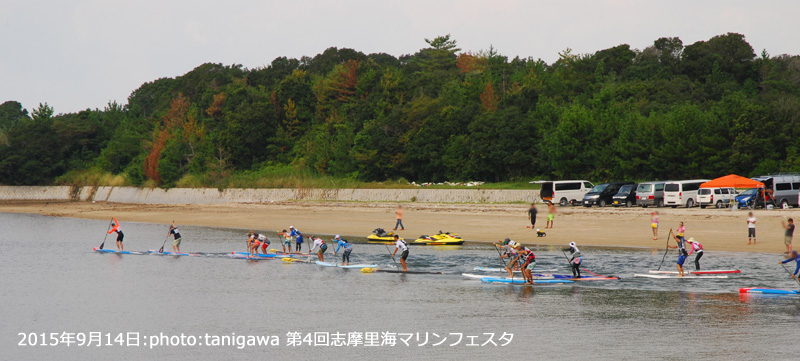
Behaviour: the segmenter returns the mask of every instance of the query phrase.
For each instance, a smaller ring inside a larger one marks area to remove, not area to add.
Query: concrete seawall
[[[260,203],[274,201],[308,200],[319,201],[401,202],[456,203],[506,203],[539,201],[538,191],[528,190],[460,189],[275,189],[226,189],[221,191],[211,188],[173,188],[168,190],[156,188],[116,187],[29,186],[0,186],[0,201],[24,200],[39,201],[102,201],[120,203],[149,204],[208,204],[231,203]]]

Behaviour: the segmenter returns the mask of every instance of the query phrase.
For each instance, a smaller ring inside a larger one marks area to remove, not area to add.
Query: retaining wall
[[[258,203],[274,201],[307,200],[379,202],[407,202],[412,201],[438,203],[502,203],[538,201],[538,191],[528,190],[460,189],[284,189],[226,189],[221,191],[211,188],[175,188],[169,189],[125,187],[95,187],[45,186],[37,187],[0,186],[0,200],[64,200],[83,201],[90,200],[123,203],[152,204],[203,204],[226,203]]]

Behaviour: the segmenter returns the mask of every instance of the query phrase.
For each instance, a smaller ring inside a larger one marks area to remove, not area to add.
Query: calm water
[[[279,359],[494,359],[509,357],[576,360],[709,359],[744,360],[790,358],[797,354],[797,328],[800,321],[800,302],[797,297],[739,296],[738,287],[796,288],[772,255],[706,252],[703,268],[740,268],[744,274],[721,280],[660,280],[631,278],[633,272],[643,273],[658,266],[664,250],[583,249],[585,267],[594,272],[622,276],[622,281],[539,287],[488,285],[459,276],[477,266],[499,266],[496,251],[483,245],[451,248],[411,248],[410,267],[417,270],[443,270],[452,275],[363,274],[357,271],[275,261],[248,261],[229,259],[224,253],[243,250],[245,231],[197,227],[180,227],[184,238],[183,251],[204,253],[205,257],[97,254],[90,250],[101,243],[107,222],[0,213],[0,359],[84,360],[89,359],[139,360],[144,359],[206,360],[272,357]],[[68,332],[138,333],[145,338],[151,335],[278,335],[282,347],[193,346],[137,347],[18,346],[20,333]],[[377,332],[412,333],[411,346],[379,347],[285,347],[288,332]],[[168,229],[163,225],[124,223],[126,250],[144,251],[159,248]],[[385,246],[357,244],[354,258],[392,268]],[[566,269],[560,249],[537,248],[538,267]],[[495,340],[504,332],[515,334],[507,347],[469,347],[467,336],[480,336],[475,342],[485,342],[484,333],[496,333]],[[428,332],[429,345],[418,347]],[[671,270],[674,257],[670,255],[665,266]],[[434,334],[448,338],[441,346],[430,346],[443,340]],[[461,345],[450,347],[458,338],[463,333]],[[105,248],[115,248],[111,236]]]

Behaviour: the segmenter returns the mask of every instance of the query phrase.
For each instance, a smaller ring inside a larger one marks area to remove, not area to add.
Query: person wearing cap
[[[701,244],[690,237],[688,241],[689,245],[691,246],[689,251],[688,256],[691,256],[694,252],[695,256],[694,262],[696,267],[696,271],[700,271],[700,266],[699,259],[703,256],[704,252],[702,244]]]
[[[297,246],[296,248],[296,252],[300,252],[301,250],[300,246],[303,242],[301,233],[296,229],[292,226],[289,227],[290,235],[290,239],[295,239],[295,242]],[[289,252],[291,252],[291,247],[289,247]]]
[[[341,238],[340,235],[336,235],[334,239],[337,243],[337,246],[335,250],[335,255],[338,255],[339,249],[344,249],[342,257],[342,266],[350,264],[350,255],[354,247],[348,241]]]
[[[510,277],[513,276],[513,271],[519,270],[519,264],[513,261],[517,258],[518,253],[515,248],[519,244],[509,238],[505,238],[505,240],[501,243],[496,243],[493,245],[497,248],[504,248],[504,253],[499,257],[504,258],[508,258],[509,262],[507,263],[505,268],[508,273]]]
[[[327,246],[324,241],[320,238],[312,235],[311,239],[314,242],[312,247],[309,251],[309,253],[313,251],[318,247],[319,247],[318,256],[319,260],[324,263],[324,254],[328,247]]]
[[[568,248],[561,249],[564,251],[571,251],[571,258],[568,260],[572,268],[573,278],[581,278],[580,267],[582,262],[582,258],[581,253],[577,246],[575,242],[570,242]]]
[[[295,240],[296,244],[296,247],[295,252],[298,253],[302,253],[302,245],[304,242],[304,238],[303,234],[299,231],[295,229],[295,230],[292,231],[295,232],[296,236]]]
[[[404,240],[399,238],[399,236],[395,234],[394,237],[396,247],[394,252],[392,256],[393,260],[398,250],[402,248],[401,258],[400,260],[403,267],[403,271],[408,272],[406,260],[409,254],[408,245]]]
[[[677,269],[680,276],[683,277],[684,275],[684,270],[683,266],[688,255],[685,245],[685,239],[676,235],[673,233],[671,228],[670,231],[677,245],[675,246],[671,246],[667,243],[667,248],[678,249],[679,255],[676,264]]]
[[[792,273],[792,278],[793,278],[797,279],[798,275],[799,272],[800,274],[800,256],[796,250],[793,250],[789,258],[785,260],[780,262],[781,264],[785,264],[789,262],[794,261],[796,262],[796,268],[793,274]]]
[[[533,279],[532,272],[536,264],[536,260],[534,252],[528,248],[518,244],[519,255],[511,262],[514,263],[519,262],[523,276],[526,281],[526,284],[533,284]]]

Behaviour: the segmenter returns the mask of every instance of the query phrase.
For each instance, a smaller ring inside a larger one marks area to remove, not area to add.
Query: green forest
[[[687,45],[675,37],[660,38],[641,51],[624,44],[590,54],[576,54],[566,48],[552,65],[538,59],[503,56],[498,49],[464,51],[450,35],[426,39],[418,53],[397,57],[383,53],[367,54],[348,48],[329,48],[314,57],[276,58],[268,66],[249,69],[240,65],[202,64],[184,75],[147,82],[131,93],[126,104],[110,103],[104,108],[61,114],[44,102],[29,111],[18,102],[9,100],[0,105],[0,185],[82,184],[163,187],[219,187],[351,186],[355,184],[460,181],[508,182],[538,179],[636,180],[710,178],[735,173],[747,176],[782,171],[800,171],[800,55],[773,56],[763,49],[758,55],[742,34],[729,33]]]

